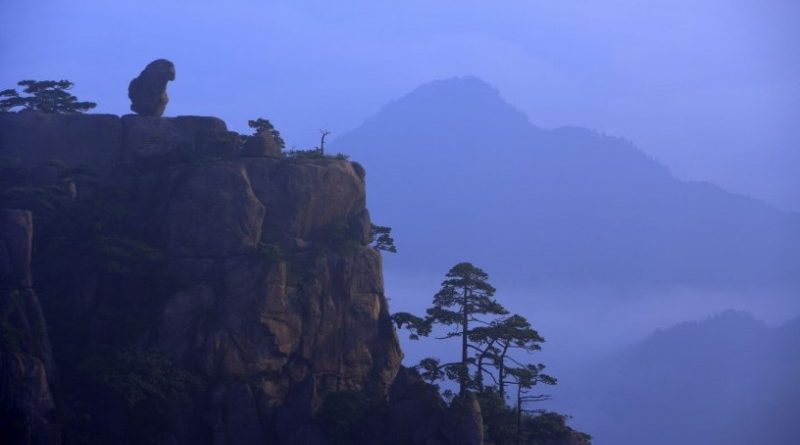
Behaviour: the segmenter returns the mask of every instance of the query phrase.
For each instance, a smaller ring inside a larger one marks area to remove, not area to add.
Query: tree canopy
[[[436,325],[449,329],[440,339],[458,338],[460,342],[460,361],[442,364],[439,359],[429,358],[422,360],[417,367],[423,377],[431,383],[446,378],[457,381],[461,395],[470,388],[479,392],[490,390],[495,391],[504,399],[507,385],[512,384],[524,389],[537,383],[550,383],[549,376],[545,379],[537,379],[530,375],[531,370],[544,368],[541,364],[533,365],[526,363],[519,355],[539,351],[544,340],[523,315],[509,313],[494,297],[496,290],[488,281],[488,273],[470,263],[465,262],[454,265],[448,272],[440,290],[433,297],[432,306],[426,310],[426,317],[421,317],[405,312],[393,313],[393,319],[398,328],[406,328],[414,340],[430,335]],[[484,382],[487,376],[492,380],[490,386]]]
[[[391,234],[392,229],[389,227],[372,224],[370,233],[372,242],[371,245],[376,250],[381,250],[393,253],[397,253],[397,249],[394,243],[394,240]]]
[[[280,133],[273,125],[269,120],[261,118],[256,118],[258,119],[248,121],[248,126],[254,129],[256,134],[265,134],[271,136],[279,147],[282,149],[285,148],[285,142]]]
[[[47,80],[43,81],[29,80],[21,80],[17,85],[23,87],[22,92],[26,95],[22,95],[15,89],[7,89],[0,92],[0,112],[9,112],[19,108],[50,113],[81,113],[96,107],[96,103],[84,101],[80,101],[73,95],[68,92],[75,84],[66,80]]]
[[[433,297],[432,303],[424,318],[404,311],[391,315],[397,327],[406,329],[413,340],[438,332],[437,326],[446,330],[438,339],[460,339],[460,360],[444,363],[438,358],[423,358],[415,368],[423,380],[435,386],[439,381],[448,380],[458,383],[460,396],[469,390],[477,392],[488,434],[496,444],[530,443],[527,438],[537,424],[531,413],[542,411],[526,409],[527,404],[550,399],[548,395],[531,393],[537,385],[555,385],[557,379],[543,372],[545,366],[540,363],[530,363],[525,356],[540,350],[544,340],[525,317],[518,314],[510,314],[494,297],[496,290],[489,282],[488,273],[470,263],[462,261],[448,271],[439,291]],[[510,391],[513,407],[505,405]],[[447,398],[453,393],[446,389],[443,393]],[[559,431],[572,431],[563,426]]]

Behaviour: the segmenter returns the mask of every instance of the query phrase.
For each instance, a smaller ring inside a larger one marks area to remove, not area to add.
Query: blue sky
[[[631,139],[643,150],[664,161],[679,177],[711,181],[732,190],[753,195],[784,208],[800,210],[800,124],[800,50],[800,4],[789,0],[683,0],[533,1],[413,0],[401,2],[337,1],[115,1],[29,2],[0,0],[0,86],[6,89],[22,78],[65,78],[76,82],[76,95],[99,103],[98,112],[127,113],[126,84],[150,61],[161,56],[175,61],[178,78],[170,87],[171,102],[166,114],[204,114],[222,116],[234,130],[244,130],[246,120],[260,115],[274,121],[292,144],[302,147],[315,144],[319,128],[331,129],[335,136],[353,128],[387,102],[430,80],[472,74],[498,87],[506,99],[527,113],[533,123],[543,126],[579,125]]]

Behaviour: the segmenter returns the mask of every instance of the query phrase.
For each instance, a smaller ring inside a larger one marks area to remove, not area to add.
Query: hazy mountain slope
[[[347,153],[367,167],[372,213],[378,223],[394,226],[401,253],[390,267],[440,274],[458,260],[474,261],[499,277],[533,282],[689,285],[800,287],[800,217],[765,206],[754,199],[729,193],[710,184],[677,181],[663,165],[641,152],[629,142],[578,128],[540,129],[529,123],[525,115],[506,103],[492,87],[473,77],[432,82],[389,104],[360,127],[336,139],[330,149]]]
[[[770,328],[746,313],[729,311],[699,322],[683,323],[666,330],[656,332],[640,343],[612,357],[586,364],[580,370],[563,376],[556,404],[574,415],[581,427],[591,431],[598,445],[670,444],[697,445],[765,443],[770,445],[796,442],[796,416],[800,409],[800,384],[796,381],[800,372],[800,318],[778,328]]]

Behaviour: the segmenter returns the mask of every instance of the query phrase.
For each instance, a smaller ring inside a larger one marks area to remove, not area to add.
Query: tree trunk
[[[484,391],[483,378],[483,361],[485,355],[481,354],[478,359],[477,365],[476,382],[478,387],[478,391],[482,393]]]
[[[522,401],[521,397],[522,391],[521,392],[522,385],[518,385],[517,394],[517,410],[516,427],[517,445],[520,445],[522,442],[521,425],[522,411]]]
[[[462,355],[461,359],[462,367],[459,383],[460,383],[459,393],[462,397],[465,394],[466,390],[468,374],[468,326],[469,316],[467,308],[468,308],[468,302],[469,294],[467,289],[465,289],[463,294],[462,317]]]
[[[509,343],[506,343],[503,348],[500,358],[498,368],[498,378],[499,392],[504,401],[505,399],[505,357],[507,353],[509,347]]]

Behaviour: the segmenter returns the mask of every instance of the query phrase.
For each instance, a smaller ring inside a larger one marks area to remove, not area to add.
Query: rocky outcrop
[[[456,398],[450,405],[448,410],[444,427],[444,435],[447,439],[448,443],[464,445],[483,445],[483,422],[480,405],[474,393],[467,392],[462,396]]]
[[[0,209],[0,442],[8,444],[61,444],[60,426],[56,418],[56,409],[51,387],[55,380],[55,369],[51,353],[47,330],[36,293],[32,289],[30,266],[32,233],[32,218],[29,211]]]
[[[284,444],[300,443],[315,435],[314,414],[328,394],[355,389],[386,398],[402,357],[384,296],[380,254],[369,246],[369,226],[364,180],[349,161],[330,159],[286,159],[273,150],[271,156],[239,157],[240,139],[218,119],[205,117],[160,118],[151,116],[97,117],[90,115],[75,117],[90,135],[96,123],[109,132],[102,142],[88,137],[67,147],[54,138],[37,137],[36,122],[46,122],[55,135],[73,121],[65,116],[20,113],[1,116],[3,127],[26,126],[16,139],[30,164],[53,156],[71,162],[88,160],[102,171],[100,187],[115,191],[113,207],[123,207],[131,232],[124,236],[145,241],[159,251],[158,270],[137,270],[131,278],[93,269],[68,278],[71,288],[61,289],[58,301],[68,301],[59,316],[80,322],[69,326],[80,349],[69,354],[85,356],[91,365],[112,350],[160,351],[174,358],[176,367],[194,376],[204,388],[190,408],[169,408],[163,418],[172,419],[157,433],[158,440],[197,443],[251,444],[266,441]],[[113,421],[115,404],[110,402],[101,410],[89,408],[88,417]],[[131,322],[128,313],[140,313],[143,298],[154,303],[135,320],[140,330],[116,328]],[[92,368],[84,363],[70,363],[70,372]],[[104,430],[103,440],[123,440]],[[10,153],[4,140],[0,153]],[[68,378],[83,382],[78,372]],[[99,391],[91,397],[112,397]]]
[[[147,116],[126,115],[121,118],[122,125],[120,155],[117,162],[130,163],[139,163],[138,167],[150,167],[198,160],[203,157],[222,157],[236,154],[241,144],[238,133],[228,131],[226,125],[222,120],[213,117],[183,116],[172,118],[163,118]]]
[[[37,286],[54,332],[54,353],[70,418],[58,423],[52,392],[56,375],[44,322],[30,279],[31,213],[13,211],[0,218],[3,342],[0,348],[0,408],[22,428],[15,443],[59,443],[63,425],[64,443],[118,443],[327,445],[332,430],[354,445],[482,445],[484,428],[478,401],[470,394],[447,405],[436,389],[400,365],[402,355],[384,294],[381,255],[369,245],[371,222],[366,206],[365,171],[359,164],[329,157],[287,158],[274,148],[241,147],[241,138],[217,118],[190,116],[167,118],[145,116],[43,115],[39,113],[0,114],[0,155],[24,154],[25,168],[16,171],[27,179],[10,184],[38,194],[56,193],[60,199],[45,219],[47,241],[70,239],[66,251],[51,243],[35,251],[47,253]],[[87,164],[101,174],[89,187],[57,170],[33,165],[51,158]],[[328,421],[319,413],[335,414],[356,405],[357,418],[345,418],[351,430],[341,432],[341,418]],[[63,131],[69,144],[56,136]],[[343,408],[330,400],[345,400]]]
[[[272,418],[289,409],[295,419],[303,412],[308,419],[327,393],[349,389],[368,389],[386,393],[402,358],[384,297],[379,254],[365,244],[363,233],[346,234],[345,245],[330,245],[326,229],[358,225],[364,213],[364,185],[346,161],[279,161],[266,158],[224,161],[201,166],[179,165],[143,178],[141,208],[156,209],[145,218],[165,252],[164,269],[184,287],[166,300],[155,339],[159,347],[180,357],[187,366],[197,367],[206,379],[214,381],[244,380],[249,383],[221,384],[216,388],[210,416],[224,423],[216,428],[240,435],[243,427],[225,423],[234,397],[238,423],[244,418]],[[284,438],[292,437],[298,431],[284,431]],[[213,313],[214,325],[208,325],[209,313]],[[232,439],[226,443],[249,443]],[[259,415],[256,406],[265,407]]]
[[[99,173],[107,173],[120,154],[122,138],[122,122],[118,116],[101,114],[52,114],[33,111],[24,111],[17,113],[0,113],[0,156],[15,158],[31,166],[52,159],[59,159],[73,166],[84,165]]]
[[[165,59],[159,59],[148,64],[138,77],[134,78],[129,84],[128,95],[131,100],[131,110],[143,116],[153,116],[160,117],[163,113],[169,100],[166,92],[167,82],[171,81],[175,79],[175,68],[173,63]]]
[[[247,137],[242,149],[242,155],[249,157],[260,157],[264,156],[271,157],[281,157],[281,148],[272,135],[266,132],[260,132],[255,135]]]
[[[121,163],[138,163],[139,167],[150,167],[167,164],[195,161],[202,157],[230,156],[236,154],[241,144],[238,134],[228,131],[226,124],[221,120],[213,117],[183,116],[171,118],[131,115],[122,116],[94,114],[52,114],[33,111],[25,111],[17,113],[0,113],[0,156],[18,159],[28,165],[36,165],[56,158],[72,166],[84,166],[103,177],[107,176],[113,168]]]
[[[436,388],[427,384],[412,370],[402,368],[398,374],[391,391],[383,433],[387,444],[394,440],[401,444],[418,445],[442,444],[483,445],[483,423],[480,406],[474,394],[468,393],[461,398],[457,397],[449,407],[445,404]]]

